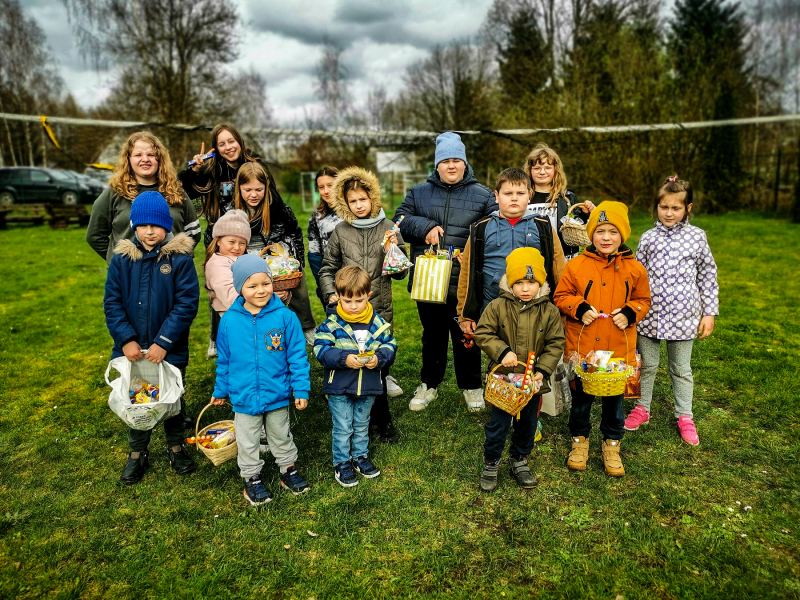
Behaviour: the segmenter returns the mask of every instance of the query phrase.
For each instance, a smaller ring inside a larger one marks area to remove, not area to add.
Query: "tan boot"
[[[572,448],[567,461],[568,468],[572,470],[582,471],[586,471],[589,452],[589,439],[582,436],[572,437]]]
[[[606,474],[615,477],[622,477],[625,473],[619,454],[620,442],[619,440],[609,440],[602,441],[602,455]]]

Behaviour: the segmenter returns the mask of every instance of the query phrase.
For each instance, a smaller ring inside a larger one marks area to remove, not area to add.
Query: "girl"
[[[704,339],[712,333],[714,326],[714,316],[718,314],[718,294],[717,269],[704,232],[688,223],[692,206],[692,189],[689,183],[672,176],[663,182],[654,199],[653,212],[657,214],[656,226],[642,234],[635,258],[647,269],[654,303],[650,312],[638,325],[638,346],[642,359],[641,386],[642,398],[625,421],[625,430],[634,431],[648,422],[654,382],[660,359],[660,342],[666,340],[669,369],[675,398],[674,414],[682,440],[687,444],[698,445],[699,440],[693,420],[692,406],[693,392],[693,378],[690,362],[694,338]]]
[[[567,181],[562,162],[558,154],[544,143],[539,143],[530,153],[523,168],[530,178],[534,192],[528,207],[527,211],[546,217],[550,220],[553,227],[558,233],[564,254],[567,261],[577,255],[580,249],[575,246],[570,246],[565,243],[560,230],[565,220],[569,208],[579,203],[577,198],[573,192],[567,189]],[[587,217],[595,207],[593,203],[587,200],[580,204],[581,208],[576,208],[572,213],[579,217],[583,216]]]
[[[212,309],[221,317],[239,296],[234,288],[231,267],[238,257],[246,253],[246,249],[251,237],[250,225],[246,213],[235,209],[229,211],[216,222],[213,228],[213,239],[206,251],[206,258],[204,266],[205,276],[205,283]]]
[[[307,230],[308,234],[308,262],[317,285],[316,294],[322,300],[321,291],[319,285],[319,273],[328,240],[334,229],[342,220],[330,207],[332,186],[335,178],[339,173],[338,169],[326,165],[317,172],[315,181],[320,195],[320,203],[309,219]]]
[[[172,218],[171,234],[187,233],[196,245],[200,238],[200,225],[193,205],[186,196],[178,180],[167,151],[159,139],[149,132],[138,132],[130,135],[120,149],[116,168],[109,182],[109,186],[94,203],[86,235],[86,242],[104,259],[110,263],[115,246],[122,240],[133,241],[134,233],[130,226],[130,213],[132,204],[138,195],[146,191],[157,191],[166,199]]]
[[[385,321],[391,324],[393,316],[391,278],[404,279],[406,271],[393,276],[382,275],[385,248],[393,242],[404,248],[402,237],[393,229],[394,223],[386,218],[380,202],[380,185],[374,174],[358,167],[351,167],[341,171],[334,181],[330,206],[342,220],[330,236],[320,272],[320,282],[322,297],[326,305],[335,305],[339,301],[335,286],[335,275],[343,266],[354,265],[362,267],[369,275],[372,281],[369,302]],[[370,416],[371,428],[376,430],[382,441],[393,442],[398,436],[390,414],[386,386],[389,367],[385,367],[381,372],[385,391],[375,399]],[[388,240],[386,246],[382,246],[385,235]]]
[[[292,210],[280,197],[272,194],[271,178],[266,170],[257,162],[248,162],[239,168],[234,185],[235,208],[245,212],[249,221],[251,232],[250,240],[247,246],[247,253],[258,253],[267,246],[281,242],[288,247],[290,254],[299,261],[302,269],[304,265],[304,257],[305,251],[302,231]],[[290,291],[279,291],[274,293],[298,316],[309,346],[313,346],[316,325],[312,312],[305,277],[301,277],[299,286]]]

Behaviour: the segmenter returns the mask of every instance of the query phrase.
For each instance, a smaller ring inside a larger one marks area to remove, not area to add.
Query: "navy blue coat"
[[[136,237],[134,241],[124,240],[117,245],[109,266],[105,288],[104,305],[107,326],[114,343],[112,358],[123,356],[122,347],[130,341],[137,341],[144,350],[155,343],[167,351],[166,361],[180,368],[188,365],[188,339],[190,326],[198,311],[199,299],[199,286],[193,258],[194,241],[184,233],[174,236],[168,234],[166,239],[150,251],[145,251]]]
[[[497,209],[494,193],[488,188],[480,184],[474,175],[472,168],[467,164],[464,178],[456,184],[448,185],[441,180],[437,171],[433,172],[426,182],[411,188],[403,202],[396,212],[393,220],[396,222],[401,216],[405,217],[400,225],[400,229],[403,239],[410,243],[412,262],[428,248],[424,238],[437,225],[443,227],[444,235],[439,245],[446,250],[450,245],[463,250],[469,237],[470,225],[488,216]],[[456,300],[460,266],[460,262],[454,259],[447,299]],[[413,282],[413,267],[408,286],[410,292]]]

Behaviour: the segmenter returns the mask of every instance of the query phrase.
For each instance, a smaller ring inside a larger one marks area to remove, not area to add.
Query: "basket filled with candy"
[[[575,204],[569,209],[563,224],[560,229],[564,241],[567,245],[580,247],[590,245],[591,241],[586,232],[586,222],[589,216],[579,217],[573,214],[573,209],[580,205]]]
[[[627,378],[634,376],[634,369],[622,359],[613,358],[614,351],[593,350],[575,364],[574,369],[577,376],[581,379],[584,391],[589,395],[600,396],[612,396],[624,394]],[[580,356],[580,339],[583,329],[582,327],[578,340],[578,356]],[[624,332],[626,340],[626,355],[627,357],[628,341],[627,332]]]
[[[505,376],[495,373],[501,365],[497,365],[488,373],[484,396],[486,401],[509,414],[514,415],[519,419],[521,410],[526,406],[540,387],[540,382],[534,380],[533,373],[535,355],[532,351],[529,355],[524,374],[514,373]]]
[[[264,258],[269,266],[273,279],[273,287],[274,291],[284,291],[294,289],[300,285],[300,279],[303,275],[301,268],[300,262],[291,255],[287,246],[282,243],[278,243],[267,246],[261,251],[259,255]]]
[[[194,437],[187,438],[187,443],[194,444],[216,467],[237,456],[238,452],[234,425],[234,421],[230,420],[219,421],[207,426],[202,429],[198,429],[200,420],[205,412],[212,404],[209,403],[198,416]]]

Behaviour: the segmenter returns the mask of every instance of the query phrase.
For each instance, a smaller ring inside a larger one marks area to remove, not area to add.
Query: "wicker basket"
[[[512,415],[519,419],[521,410],[526,406],[535,394],[535,390],[532,384],[526,392],[511,383],[493,376],[495,372],[501,365],[497,364],[488,375],[484,393],[484,399],[494,406]]]
[[[624,371],[612,373],[605,373],[601,372],[591,373],[584,372],[580,364],[575,367],[575,372],[582,381],[583,389],[587,394],[600,397],[607,396],[613,396],[624,394],[626,386],[626,382],[629,377],[633,376],[634,372],[633,368],[630,366]],[[626,342],[626,349],[625,360],[627,360],[629,349],[627,331],[624,331]],[[580,340],[585,324],[579,333],[578,344],[578,353],[580,356]],[[610,362],[614,362],[613,358]]]
[[[565,243],[571,246],[588,246],[591,242],[586,232],[586,225],[579,225],[566,220],[560,230],[563,239]],[[570,207],[567,213],[568,218],[570,216],[574,208],[579,205],[576,204]]]
[[[297,271],[297,272],[285,275],[277,276],[273,276],[273,291],[285,291],[297,288],[300,284],[300,279],[303,275],[303,271]],[[272,245],[264,247],[258,255],[263,258],[268,254]]]
[[[205,448],[199,441],[194,444],[216,467],[227,461],[237,456],[238,452],[238,445],[235,439],[231,444],[219,449],[213,449]],[[234,421],[230,420],[225,420],[213,423],[198,431],[200,419],[204,413],[212,404],[209,403],[200,413],[197,421],[195,439],[205,435],[207,431],[211,429],[230,428],[234,426]]]

